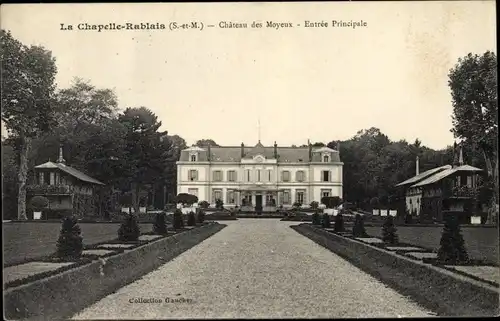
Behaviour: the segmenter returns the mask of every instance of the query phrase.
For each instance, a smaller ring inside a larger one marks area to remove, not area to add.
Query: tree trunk
[[[139,205],[140,191],[140,186],[138,183],[134,183],[134,185],[132,197],[134,211],[135,213],[139,213],[139,209],[140,203]]]
[[[151,184],[152,190],[151,200],[151,204],[153,208],[156,208],[155,201],[156,185],[157,184]]]
[[[163,208],[161,209],[165,209],[167,202],[167,188],[165,183],[163,186]]]
[[[31,139],[27,137],[21,137],[20,156],[20,160],[18,176],[18,220],[27,220],[26,209],[26,186],[28,167],[28,157],[31,146]]]
[[[491,160],[487,155],[483,148],[482,151],[485,161],[487,169],[488,177],[493,180],[494,187],[493,196],[491,202],[490,207],[488,211],[487,224],[497,224],[498,220],[498,203],[499,205],[498,196],[499,189],[498,174],[498,159],[494,159],[494,165]]]

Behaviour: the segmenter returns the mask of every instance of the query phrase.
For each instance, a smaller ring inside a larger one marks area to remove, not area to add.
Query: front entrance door
[[[263,211],[262,210],[262,195],[256,195],[256,204],[255,208],[257,212]]]

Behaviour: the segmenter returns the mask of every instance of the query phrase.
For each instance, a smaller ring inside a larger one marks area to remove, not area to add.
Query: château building
[[[340,159],[339,151],[327,147],[315,148],[310,143],[305,147],[282,147],[275,144],[269,147],[262,145],[260,141],[254,146],[223,146],[219,147],[209,146],[205,148],[194,146],[181,151],[181,155],[177,165],[177,193],[189,193],[197,196],[200,201],[206,201],[213,205],[217,199],[221,199],[226,207],[240,206],[244,210],[255,210],[272,211],[282,204],[284,208],[293,206],[296,202],[306,205],[314,201],[320,202],[321,198],[327,196],[338,196],[342,198],[342,175],[343,164]]]
[[[454,151],[454,160],[452,165],[446,165],[431,169],[421,173],[419,171],[419,161],[417,156],[416,165],[416,176],[406,180],[396,185],[398,187],[404,188],[406,196],[406,207],[407,213],[413,216],[421,217],[424,220],[441,222],[445,214],[455,215],[461,223],[470,223],[472,216],[479,215],[480,210],[478,200],[478,190],[480,178],[482,170],[464,163],[462,147],[455,146]]]
[[[74,168],[67,165],[63,157],[62,146],[59,151],[59,159],[55,162],[49,161],[34,167],[34,176],[27,188],[27,204],[33,196],[43,196],[47,198],[49,203],[44,216],[45,219],[61,218],[67,215],[74,215],[78,217],[100,216],[100,211],[98,203],[98,192],[103,183]],[[30,208],[30,217],[32,214]]]

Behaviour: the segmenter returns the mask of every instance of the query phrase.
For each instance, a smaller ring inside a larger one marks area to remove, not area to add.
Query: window
[[[198,196],[198,188],[189,188],[188,190],[188,194],[189,194],[193,195]]]
[[[304,171],[297,171],[296,174],[296,181],[300,182],[304,182],[305,180],[305,175]]]
[[[217,199],[223,200],[222,199],[222,190],[218,189],[217,190],[213,190],[213,203],[215,203]]]
[[[222,171],[216,170],[218,171],[214,171],[213,174],[213,180],[216,181],[222,181]]]
[[[246,171],[246,181],[249,182],[250,182],[251,178],[250,179],[251,174],[250,176],[250,171],[248,168]]]
[[[273,194],[269,193],[267,193],[266,196],[266,205],[269,206],[274,206],[276,205],[275,202]]]
[[[192,162],[196,162],[197,159],[195,158],[197,158],[195,154],[194,154],[190,156],[190,158]]]
[[[322,197],[330,197],[331,193],[331,190],[324,189],[320,191],[322,192],[321,193]]]
[[[290,192],[291,191],[287,190],[283,192],[283,199],[282,203],[285,204],[290,204]]]
[[[282,174],[282,181],[285,182],[289,182],[290,180],[290,172],[288,171],[283,171]]]
[[[228,171],[228,181],[235,182],[236,180],[236,171],[230,170],[232,171]]]
[[[39,174],[39,184],[42,185],[44,184],[44,174],[45,173],[41,172]]]
[[[55,185],[55,174],[54,172],[50,172],[50,185]]]
[[[234,195],[235,195],[234,191],[230,190],[227,193],[227,203],[229,204],[233,204],[235,203],[235,199]]]
[[[300,202],[298,203],[303,204],[305,203],[305,191],[301,190],[297,190],[296,193],[296,202]]]
[[[260,182],[261,182],[261,170],[257,170],[257,181]]]
[[[190,181],[194,181],[198,180],[198,171],[196,170],[189,170],[189,177],[188,177]]]
[[[322,171],[322,181],[325,182],[329,182],[330,180],[330,172],[328,171]]]
[[[272,180],[272,170],[268,170],[267,173],[268,171],[268,181],[271,182]]]
[[[329,162],[329,156],[328,155],[324,155],[323,158],[323,162]]]

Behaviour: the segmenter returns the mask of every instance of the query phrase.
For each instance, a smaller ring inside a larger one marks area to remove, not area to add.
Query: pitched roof
[[[449,169],[452,167],[449,165],[445,165],[440,167],[439,167],[428,170],[421,173],[396,185],[396,187],[399,186],[407,185],[416,183],[432,175],[444,170]]]
[[[337,151],[328,147],[325,146],[317,149],[314,149],[313,152],[335,152]]]
[[[293,163],[304,162],[309,162],[309,147],[277,147],[278,158],[278,162],[289,162]],[[209,159],[213,162],[237,162],[241,161],[241,146],[236,147],[234,146],[220,146],[216,147],[210,147],[211,158]],[[256,146],[250,147],[243,147],[244,153],[244,158],[251,158],[259,154],[263,155],[266,159],[274,159],[274,147],[268,147],[258,143]],[[340,162],[339,151],[331,150],[332,153],[331,162]],[[188,154],[181,154],[180,161],[188,161]],[[313,152],[317,150],[324,151],[323,147],[317,149],[313,149]],[[208,151],[208,148],[204,148],[203,151]]]
[[[55,163],[50,161],[43,164],[34,167],[38,169],[43,168],[51,168],[53,169],[57,168],[62,171],[82,181],[94,184],[101,185],[105,185],[105,184],[72,167],[65,165],[61,163]]]
[[[427,185],[435,183],[457,172],[475,172],[482,171],[481,169],[468,165],[463,165],[454,168],[450,168],[443,171],[437,173],[411,186],[412,187],[418,187]]]

